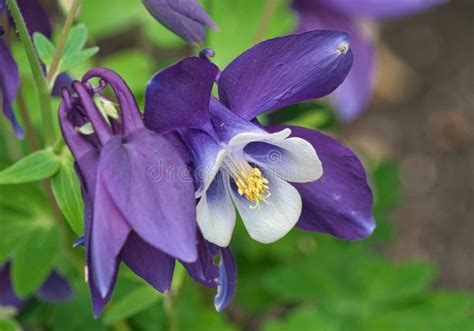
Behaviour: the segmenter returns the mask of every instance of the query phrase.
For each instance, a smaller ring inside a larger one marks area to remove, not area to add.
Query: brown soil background
[[[380,38],[384,46],[379,63],[380,73],[377,85],[378,93],[365,115],[346,129],[348,141],[359,141],[376,153],[388,154],[400,164],[405,202],[396,211],[392,218],[398,233],[395,242],[389,249],[389,254],[397,259],[418,257],[435,261],[440,269],[440,286],[474,289],[474,0],[454,0],[446,5],[412,17],[381,24]],[[386,49],[390,49],[392,60],[387,60]],[[393,65],[393,54],[400,62]]]

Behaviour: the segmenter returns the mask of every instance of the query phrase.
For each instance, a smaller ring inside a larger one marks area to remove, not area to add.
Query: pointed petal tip
[[[359,234],[360,236],[353,239],[355,240],[359,240],[364,239],[372,235],[376,228],[376,221],[374,217],[369,218],[366,222],[362,223],[363,224],[361,230]]]

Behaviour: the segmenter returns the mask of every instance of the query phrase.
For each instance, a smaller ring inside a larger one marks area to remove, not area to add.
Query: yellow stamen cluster
[[[270,196],[269,186],[268,185],[269,181],[264,177],[262,175],[261,171],[257,168],[252,168],[247,171],[242,170],[238,171],[238,175],[234,178],[238,189],[238,193],[242,196],[246,197],[248,201],[249,201],[255,204],[250,207],[252,208],[259,208],[261,200],[262,202],[269,203],[265,200]]]

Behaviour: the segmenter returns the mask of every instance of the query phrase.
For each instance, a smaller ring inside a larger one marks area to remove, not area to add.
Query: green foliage
[[[99,51],[99,47],[94,47],[83,49],[86,44],[88,37],[88,30],[85,24],[79,24],[71,28],[67,37],[61,56],[58,72],[62,72],[67,71],[76,66],[86,61],[93,56]],[[40,33],[36,32],[33,36],[34,44],[40,59],[48,68],[51,63],[56,51],[56,46],[46,37]]]
[[[64,48],[61,56],[65,59],[74,55],[81,51],[85,45],[87,41],[88,36],[88,32],[87,28],[85,24],[77,24],[76,26],[72,27],[68,34]]]
[[[19,296],[24,297],[34,292],[48,276],[52,269],[59,250],[60,240],[60,234],[57,228],[48,224],[41,224],[31,231],[28,237],[24,239],[17,249],[12,268],[12,280],[15,291]]]
[[[83,222],[83,204],[79,181],[78,182],[76,171],[75,173],[72,156],[68,153],[64,153],[61,158],[61,165],[58,172],[52,177],[51,183],[53,192],[56,200],[61,210],[73,231],[78,235],[82,235],[84,231]]]
[[[50,149],[46,149],[35,152],[18,161],[14,164],[6,169],[0,171],[0,185],[26,183],[40,180],[48,178],[55,174],[58,170],[60,166],[60,162],[58,158]]]
[[[55,53],[56,47],[48,38],[39,32],[35,32],[33,35],[33,39],[34,45],[38,53],[38,55],[40,59],[44,64],[48,66],[50,65]]]
[[[267,5],[266,1],[244,0],[231,1],[226,0],[224,1],[213,1],[210,13],[219,28],[218,32],[210,31],[208,34],[208,40],[206,46],[212,48],[216,53],[216,57],[212,60],[222,69],[241,53],[252,46],[257,42],[265,39],[282,35],[288,34],[294,25],[295,20],[288,10],[290,4],[290,0],[277,0],[271,17],[264,17],[264,10]],[[265,21],[269,19],[268,25],[262,22],[262,18]],[[228,10],[231,5],[232,10]]]
[[[449,330],[470,331],[474,320],[472,314],[473,298],[464,294],[439,294],[430,290],[434,277],[434,268],[431,264],[416,262],[407,262],[400,264],[394,264],[374,255],[362,246],[337,242],[333,240],[320,239],[315,254],[292,263],[291,269],[284,266],[278,267],[265,275],[263,285],[271,293],[285,302],[311,305],[312,309],[304,308],[304,313],[297,308],[290,312],[288,316],[277,322],[269,322],[267,330],[296,330],[305,323],[313,326],[315,330],[367,331],[378,330]],[[433,321],[432,315],[442,316],[443,321]],[[443,314],[442,311],[453,311],[457,314]],[[445,308],[456,304],[456,308],[448,309]]]
[[[279,321],[271,321],[267,323],[263,329],[265,331],[289,331],[296,330],[319,331],[338,331],[340,330],[338,321],[322,313],[317,308],[302,307],[301,308],[291,313],[283,319]]]
[[[72,283],[74,294],[73,299],[69,302],[58,305],[54,305],[52,308],[50,325],[52,330],[57,331],[85,331],[106,331],[107,327],[102,322],[102,320],[97,320],[93,317],[88,288],[81,274]]]
[[[104,316],[104,322],[107,324],[111,324],[125,319],[136,314],[137,313],[148,308],[158,302],[162,300],[162,296],[154,289],[147,285],[146,286],[138,287],[132,290],[125,296],[111,306]]]
[[[17,331],[21,330],[21,328],[19,324],[16,321],[7,319],[0,319],[0,331]]]
[[[59,72],[67,71],[76,66],[87,60],[93,56],[99,51],[99,47],[94,47],[83,49],[87,41],[88,36],[88,32],[87,28],[85,24],[78,24],[71,29],[69,33],[61,56],[60,67]]]

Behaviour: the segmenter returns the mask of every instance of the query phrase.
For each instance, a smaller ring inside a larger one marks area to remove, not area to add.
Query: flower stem
[[[168,324],[168,330],[171,331],[179,331],[179,327],[177,315],[174,303],[173,302],[173,294],[171,290],[170,292],[166,293],[163,294],[163,297],[164,309],[167,316]]]
[[[7,3],[19,34],[22,43],[29,62],[38,96],[39,100],[39,105],[42,117],[44,140],[47,147],[54,142],[54,130],[50,93],[38,58],[35,51],[32,41],[30,37],[24,20],[19,9],[17,2],[14,0],[7,0]]]
[[[39,149],[39,141],[34,128],[32,121],[30,117],[22,91],[20,90],[17,97],[17,102],[20,115],[21,119],[25,126],[27,141],[31,150],[31,151],[35,151]]]
[[[56,46],[56,49],[50,66],[46,76],[46,81],[48,82],[48,86],[51,86],[58,71],[62,53],[64,49],[67,39],[70,30],[77,12],[83,0],[74,0],[68,12],[64,26],[61,33],[60,38]]]
[[[278,7],[278,2],[275,0],[266,0],[259,23],[253,38],[254,42],[256,43],[260,41],[264,38],[267,33],[274,15]]]

